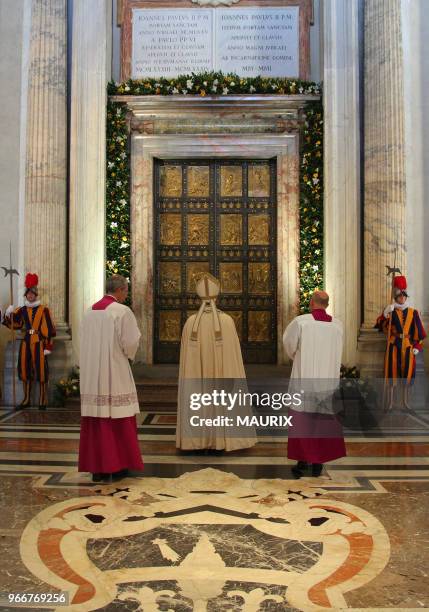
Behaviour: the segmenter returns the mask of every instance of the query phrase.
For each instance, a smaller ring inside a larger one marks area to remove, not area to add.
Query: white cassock
[[[105,309],[90,309],[85,313],[81,327],[80,371],[81,405],[81,416],[121,418],[132,416],[139,413],[139,407],[136,388],[129,361],[134,359],[139,343],[141,335],[134,314],[127,306],[114,301],[108,304]]]
[[[230,451],[253,446],[257,441],[254,427],[246,427],[239,430],[233,427],[189,427],[189,416],[203,413],[191,412],[189,402],[189,389],[205,393],[212,391],[215,385],[211,379],[231,379],[231,385],[227,380],[223,384],[228,387],[227,392],[247,391],[246,378],[238,335],[232,317],[216,308],[213,300],[219,292],[219,281],[206,273],[197,284],[197,292],[203,301],[199,312],[189,317],[183,329],[181,343],[179,375],[178,410],[176,436],[176,446],[184,450],[211,449]],[[238,413],[242,416],[252,414],[250,406],[242,406],[231,412],[224,411],[223,415],[230,417]],[[205,417],[218,415],[220,411],[218,407],[212,409],[208,407],[203,410]]]

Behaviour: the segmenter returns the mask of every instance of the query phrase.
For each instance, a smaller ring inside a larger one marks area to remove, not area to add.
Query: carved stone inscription
[[[132,8],[132,43],[131,78],[158,77],[171,78],[180,75],[215,70],[234,72],[243,76],[298,77],[300,72],[299,51],[299,6],[279,7],[237,7],[227,8]]]

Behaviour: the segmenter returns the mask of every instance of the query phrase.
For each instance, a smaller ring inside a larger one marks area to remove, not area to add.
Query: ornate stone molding
[[[216,7],[221,5],[230,6],[234,4],[236,4],[241,0],[192,0],[192,2],[201,6],[206,7]]]

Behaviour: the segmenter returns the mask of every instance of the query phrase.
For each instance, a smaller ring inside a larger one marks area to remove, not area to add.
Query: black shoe
[[[312,476],[314,477],[318,477],[321,475],[323,468],[323,464],[312,464]]]
[[[296,465],[291,468],[292,473],[293,475],[296,479],[300,479],[304,474],[302,470],[300,469],[299,468],[297,463]]]
[[[119,481],[128,475],[128,471],[127,469],[125,470],[121,470],[117,472],[109,474],[105,474],[103,480],[103,481],[107,483],[111,483]]]
[[[47,408],[46,405],[39,405],[39,411],[46,411]]]
[[[308,463],[305,461],[298,461],[297,466],[298,469],[302,471],[305,471],[308,467]]]
[[[101,482],[102,482],[105,475],[102,473],[93,473],[92,476],[92,482],[96,483]]]

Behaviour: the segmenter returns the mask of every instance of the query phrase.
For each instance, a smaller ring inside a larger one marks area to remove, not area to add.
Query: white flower
[[[318,265],[313,265],[312,267],[313,271],[317,271],[319,269]]]
[[[108,163],[108,168],[110,169],[114,167],[114,163],[110,161]]]
[[[121,204],[125,206],[127,203],[127,201],[123,198],[119,201],[120,203]]]
[[[277,85],[276,84],[272,84],[271,86],[273,90],[277,89]]]
[[[216,79],[213,81],[213,85],[217,86],[219,82],[218,79]]]
[[[186,85],[189,90],[191,90],[193,86],[193,81],[189,79],[186,81]]]
[[[116,110],[116,114],[117,116],[121,116],[121,112],[122,112],[120,108],[117,108]]]
[[[227,87],[224,87],[223,89],[223,93],[224,95],[228,94],[228,90],[229,91]]]
[[[298,90],[300,94],[302,94],[304,90],[303,87],[300,87]]]
[[[128,248],[128,243],[126,242],[122,242],[120,247],[121,249],[125,249]]]
[[[204,81],[203,84],[205,86],[209,85],[208,84],[207,81]]]
[[[117,142],[122,142],[123,138],[121,136],[117,136],[116,139]]]
[[[235,82],[231,82],[230,84],[232,88],[233,87],[235,86]]]
[[[249,88],[249,92],[252,93],[255,91],[256,91],[256,89],[252,84]]]
[[[313,184],[317,184],[319,181],[319,179],[318,178],[314,178],[312,179],[313,183]]]
[[[127,85],[125,85],[124,90],[126,91],[130,91],[130,87]]]
[[[117,222],[112,222],[110,225],[111,228],[113,229],[118,227],[118,226]]]
[[[179,92],[179,91],[175,86],[172,91],[173,94],[178,94]]]
[[[187,89],[184,89],[182,93],[184,94],[182,95],[187,95],[188,93]]]
[[[120,156],[123,160],[124,159],[126,158],[126,154],[125,152],[121,152]]]
[[[116,181],[116,186],[120,187],[121,185],[122,187],[122,181]]]
[[[218,87],[214,86],[213,85],[212,90],[215,94],[217,92],[217,88]]]

